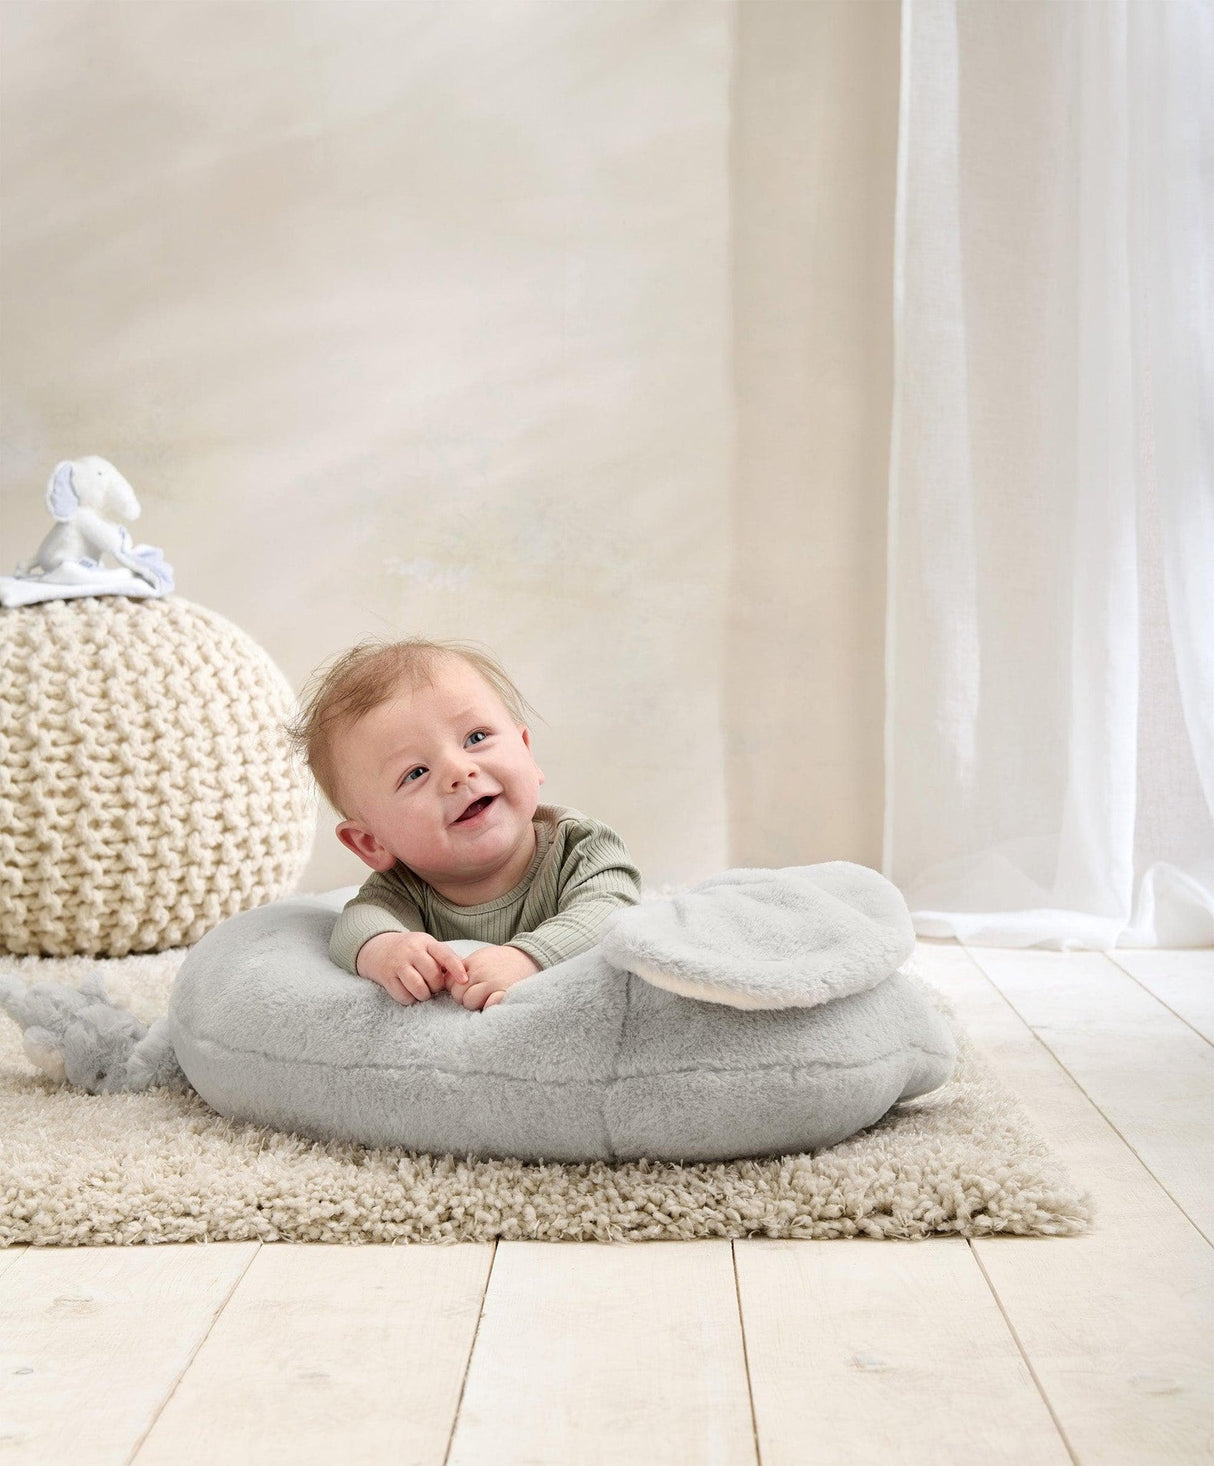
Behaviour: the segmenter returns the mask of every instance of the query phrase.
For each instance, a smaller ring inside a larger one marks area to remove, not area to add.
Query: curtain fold
[[[1008,4],[1005,0],[904,0],[894,281],[895,377],[891,443],[887,601],[884,873],[902,889],[920,935],[958,937],[972,944],[1093,948],[1214,945],[1214,87],[1214,10],[1196,0]]]

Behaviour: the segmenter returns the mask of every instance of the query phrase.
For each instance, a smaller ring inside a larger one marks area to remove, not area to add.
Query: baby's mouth
[[[488,807],[497,796],[483,796],[473,802],[455,822],[463,822],[475,818],[480,812]]]

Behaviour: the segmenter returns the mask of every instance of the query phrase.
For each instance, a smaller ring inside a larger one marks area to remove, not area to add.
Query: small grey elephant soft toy
[[[58,596],[113,594],[164,595],[173,591],[173,572],[156,546],[133,544],[131,534],[119,520],[135,521],[142,510],[130,484],[109,461],[94,454],[57,464],[47,483],[46,504],[56,522],[31,558],[18,564],[13,576],[3,578],[1,601],[10,606]],[[100,558],[107,553],[121,568],[102,567]]]

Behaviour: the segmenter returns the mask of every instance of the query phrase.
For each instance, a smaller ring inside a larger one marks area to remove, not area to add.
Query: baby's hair
[[[492,654],[469,642],[413,637],[393,642],[369,637],[315,669],[302,695],[296,715],[283,726],[293,752],[302,757],[329,803],[344,817],[335,750],[336,736],[406,686],[411,691],[423,685],[432,685],[434,668],[443,658],[456,657],[468,664],[494,689],[517,725],[526,722],[525,708],[539,716]]]

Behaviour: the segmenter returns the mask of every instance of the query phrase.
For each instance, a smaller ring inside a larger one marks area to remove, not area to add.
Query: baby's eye
[[[413,775],[426,772],[423,766],[417,766],[404,775],[401,781],[402,785],[413,780]]]
[[[467,742],[476,739],[481,740],[489,736],[485,730],[478,730],[469,735]]]

